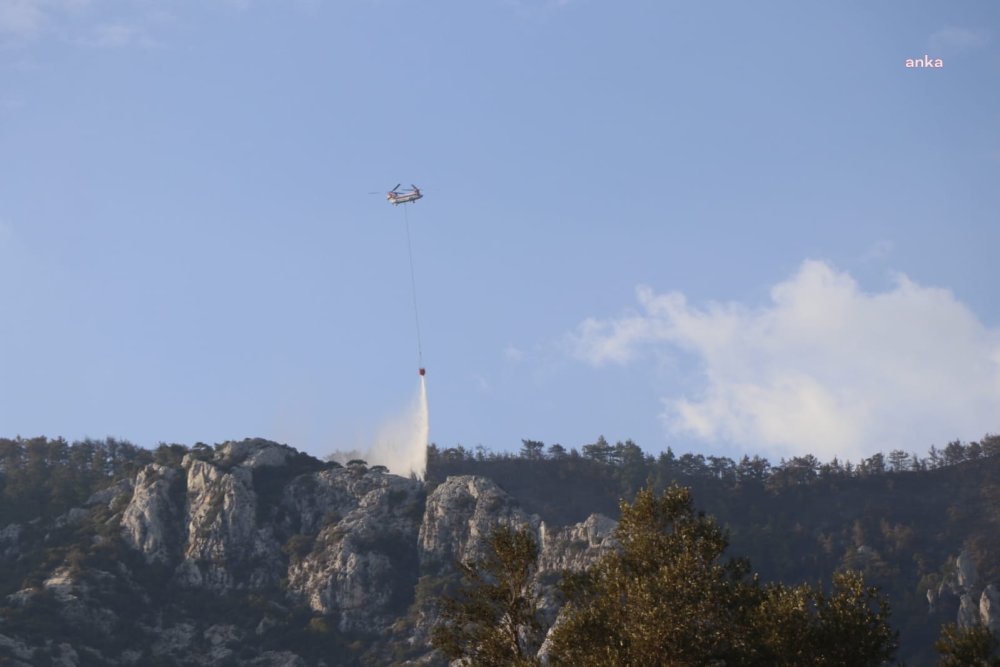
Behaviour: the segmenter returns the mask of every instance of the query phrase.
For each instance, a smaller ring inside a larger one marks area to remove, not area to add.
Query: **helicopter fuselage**
[[[387,195],[387,200],[394,205],[395,205],[416,201],[424,196],[418,191],[413,192],[407,192],[401,193],[389,192]]]

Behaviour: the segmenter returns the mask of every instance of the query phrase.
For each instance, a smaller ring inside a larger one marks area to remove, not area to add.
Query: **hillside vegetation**
[[[481,552],[477,540],[494,524],[525,525],[544,541],[539,580],[553,590],[561,567],[586,568],[608,550],[609,525],[596,512],[618,520],[619,501],[633,502],[641,488],[661,493],[675,483],[691,489],[696,506],[714,516],[728,535],[730,555],[748,558],[764,580],[829,590],[835,573],[855,569],[887,596],[900,643],[896,657],[910,665],[937,664],[933,645],[945,623],[978,623],[980,604],[1000,582],[1000,437],[987,435],[978,442],[952,442],[923,456],[894,451],[851,464],[805,456],[775,463],[753,456],[740,459],[668,452],[653,457],[631,442],[611,444],[601,438],[576,450],[525,439],[516,455],[429,446],[427,480],[422,485],[355,460],[345,467],[263,440],[187,446],[166,443],[150,451],[120,440],[0,439],[0,658],[28,664],[204,664],[198,656],[215,656],[215,664],[247,664],[251,657],[272,654],[275,664],[294,655],[310,666],[336,655],[335,664],[399,664],[415,658],[438,664],[428,645],[441,594],[457,585],[456,561]],[[549,622],[559,604],[549,595]]]
[[[729,530],[731,552],[748,558],[763,578],[791,585],[802,582],[829,582],[833,571],[860,570],[869,584],[875,584],[888,595],[892,609],[891,623],[900,631],[901,646],[898,657],[908,664],[932,664],[937,659],[932,647],[943,623],[955,623],[963,591],[957,580],[956,560],[964,552],[978,578],[969,587],[978,609],[978,592],[1000,577],[1000,436],[988,435],[975,442],[952,441],[942,449],[933,446],[925,456],[899,451],[877,453],[858,463],[822,462],[810,454],[774,463],[756,455],[739,460],[696,454],[675,455],[670,449],[654,458],[630,441],[609,444],[603,437],[577,450],[526,439],[516,454],[454,448],[430,447],[427,478],[431,486],[452,475],[466,474],[490,477],[529,510],[555,526],[580,521],[593,511],[617,518],[619,498],[630,501],[647,482],[660,493],[676,482],[692,489],[698,506],[717,518]]]

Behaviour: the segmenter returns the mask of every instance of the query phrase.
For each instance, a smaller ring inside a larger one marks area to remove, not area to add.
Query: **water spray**
[[[429,435],[429,417],[425,377],[421,376],[419,390],[408,407],[399,414],[385,423],[378,429],[374,444],[364,457],[369,463],[385,465],[394,473],[406,476],[413,475],[422,479],[426,471],[426,454]]]

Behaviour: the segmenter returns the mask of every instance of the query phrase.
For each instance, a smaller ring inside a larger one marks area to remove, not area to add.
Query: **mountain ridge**
[[[529,526],[540,542],[538,584],[547,623],[555,622],[560,602],[554,586],[563,570],[582,570],[613,546],[614,512],[593,512],[581,521],[559,521],[558,500],[586,492],[596,509],[603,509],[642,473],[653,487],[677,481],[696,488],[695,499],[730,529],[732,553],[746,556],[767,576],[793,582],[827,578],[834,569],[856,568],[891,594],[908,664],[931,664],[930,646],[942,621],[999,625],[994,534],[999,518],[995,501],[1000,458],[992,456],[936,469],[851,476],[818,474],[806,483],[768,484],[774,478],[753,481],[684,473],[656,476],[643,467],[621,476],[627,464],[579,457],[444,458],[431,447],[427,483],[387,473],[384,467],[323,462],[284,445],[260,439],[191,447],[164,445],[152,452],[115,442],[68,444],[45,440],[0,442],[1,516],[27,519],[0,524],[0,560],[7,574],[0,579],[0,656],[17,664],[288,665],[443,664],[428,644],[439,597],[457,589],[455,562],[481,558],[484,539],[496,524]],[[42,498],[30,475],[46,470],[56,480],[42,489],[61,498]],[[97,470],[89,482],[71,479],[68,466],[84,477],[82,462]]]

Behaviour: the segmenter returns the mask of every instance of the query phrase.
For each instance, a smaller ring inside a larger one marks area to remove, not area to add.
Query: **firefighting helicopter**
[[[412,184],[410,190],[398,191],[401,184],[397,184],[393,189],[387,192],[387,199],[391,204],[396,205],[417,201],[423,197],[418,187]]]

